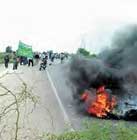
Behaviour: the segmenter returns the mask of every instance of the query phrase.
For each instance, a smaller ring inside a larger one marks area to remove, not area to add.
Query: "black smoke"
[[[96,90],[99,86],[105,85],[106,89],[108,89],[113,96],[114,94],[117,98],[119,107],[118,106],[119,111],[122,115],[124,113],[129,109],[137,109],[137,26],[135,25],[131,25],[133,26],[128,26],[115,33],[114,37],[112,38],[112,42],[110,47],[111,48],[101,52],[96,58],[86,58],[82,56],[74,56],[72,59],[70,66],[70,80],[72,84],[73,90],[74,99],[78,101],[80,101],[81,94],[87,89],[91,89],[91,88]],[[124,109],[125,111],[122,110]]]

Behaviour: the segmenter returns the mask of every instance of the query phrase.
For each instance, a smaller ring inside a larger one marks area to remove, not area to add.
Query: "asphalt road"
[[[77,130],[83,128],[83,124],[84,120],[89,119],[89,117],[85,116],[81,113],[77,111],[75,103],[72,97],[72,90],[70,87],[70,83],[68,80],[68,74],[69,66],[68,61],[61,65],[59,62],[55,62],[54,64],[48,65],[47,70],[39,71],[39,65],[33,67],[23,66],[19,66],[17,70],[13,71],[11,64],[7,70],[7,74],[0,78],[0,83],[6,87],[11,91],[20,99],[21,95],[24,90],[24,82],[27,86],[27,92],[31,94],[24,95],[24,100],[20,103],[19,101],[20,113],[19,124],[19,128],[18,137],[23,140],[24,139],[26,140],[26,136],[29,140],[33,136],[35,140],[34,134],[39,135],[46,132],[59,133],[63,132],[67,130]],[[7,132],[2,135],[6,138],[4,139],[9,139],[10,137],[8,133],[15,129],[16,120],[15,119],[17,116],[17,112],[11,110],[14,108],[11,108],[10,113],[4,116],[4,120],[0,128],[0,132],[1,131]],[[3,96],[0,101],[1,106],[0,107],[0,111],[2,111],[3,107],[10,105],[13,101],[13,97],[9,95]],[[6,70],[3,65],[0,65],[0,73]],[[5,93],[4,89],[0,87],[0,96]],[[12,137],[14,137],[14,132],[12,132]],[[6,127],[2,127],[6,125]],[[26,131],[28,132],[26,135]],[[2,137],[0,134],[0,138]],[[24,136],[23,138],[20,136]]]
[[[36,139],[37,136],[40,135],[45,132],[60,133],[66,130],[68,126],[67,125],[64,119],[64,117],[61,109],[59,105],[56,97],[49,81],[46,71],[40,71],[38,70],[38,66],[31,67],[25,66],[20,66],[18,70],[14,71],[12,71],[12,66],[9,66],[11,67],[7,70],[7,74],[0,78],[0,97],[1,95],[0,104],[0,115],[4,107],[11,105],[10,104],[14,103],[14,96],[11,95],[11,93],[7,93],[7,91],[11,91],[13,92],[19,101],[19,108],[20,114],[18,127],[19,127],[18,135],[19,139],[23,140],[23,139],[27,140],[28,139]],[[13,130],[17,129],[16,128],[16,121],[17,113],[14,108],[16,108],[16,104],[12,106],[7,110],[5,111],[9,112],[3,117],[2,116],[3,120],[1,123],[0,129],[0,133],[2,131],[0,135],[0,139],[4,139],[5,140],[9,139],[14,138],[15,135]],[[1,65],[0,73],[1,73],[5,70],[4,69]],[[25,84],[27,85],[26,89],[27,93],[24,92],[25,88]],[[6,91],[1,85],[7,88],[8,90]],[[36,137],[33,137],[35,133]],[[7,95],[2,95],[5,94],[6,92]],[[22,92],[24,93],[22,96]]]
[[[59,64],[61,63],[50,65],[52,66],[48,66],[48,70],[50,74],[52,80],[57,90],[59,96],[64,107],[69,118],[73,128],[79,130],[77,129],[81,129],[83,126],[83,122],[87,119],[92,119],[82,113],[78,111],[77,107],[73,98],[73,95],[72,90],[70,84],[68,72],[69,72],[69,62],[65,62],[64,64]]]

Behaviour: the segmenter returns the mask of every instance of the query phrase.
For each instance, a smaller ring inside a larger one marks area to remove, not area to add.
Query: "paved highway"
[[[73,95],[72,90],[70,84],[69,77],[69,73],[68,75],[69,69],[69,64],[68,62],[63,64],[58,63],[60,64],[54,64],[48,67],[48,70],[50,74],[52,80],[57,90],[59,97],[60,98],[63,105],[71,122],[74,129],[81,129],[84,121],[85,120],[90,118],[86,116],[79,112],[76,107],[75,101],[73,100],[72,93]]]
[[[8,69],[5,69],[3,65],[0,65],[0,78],[4,73],[8,73],[1,78],[0,79],[0,84],[5,87],[9,90],[13,92],[20,102],[19,103],[19,109],[20,113],[18,127],[21,129],[18,129],[18,137],[23,140],[27,137],[29,139],[33,136],[34,138],[34,132],[36,135],[40,135],[45,132],[60,133],[67,129],[73,131],[76,129],[81,129],[83,121],[88,117],[84,116],[77,111],[74,101],[72,97],[72,91],[70,87],[70,83],[68,80],[68,74],[69,66],[68,62],[61,64],[57,62],[51,65],[48,65],[47,70],[43,71],[39,71],[39,65],[33,67],[23,66],[19,66],[18,70],[12,71],[12,65],[10,65]],[[0,130],[3,133],[0,135],[1,139],[3,135],[7,140],[11,137],[10,133],[12,133],[13,139],[15,135],[13,130],[16,130],[16,121],[17,113],[13,108],[17,106],[15,104],[9,109],[9,113],[4,116],[3,119],[4,120],[1,124]],[[0,101],[1,107],[0,105],[0,110],[2,113],[3,108],[12,104],[14,100],[13,96],[9,94],[2,96]],[[26,95],[21,96],[22,92],[24,93],[24,87],[25,83],[27,86],[27,92],[31,93]],[[0,87],[0,96],[5,94],[6,90]],[[26,130],[28,132],[26,135]]]
[[[1,78],[0,79],[0,97],[1,95],[0,104],[0,113],[6,108],[8,113],[5,115],[3,114],[0,130],[3,133],[0,135],[0,139],[4,138],[4,140],[12,138],[14,138],[14,134],[15,135],[13,130],[16,130],[16,122],[17,112],[15,111],[16,105],[17,104],[11,104],[15,102],[14,97],[10,92],[11,92],[16,96],[19,102],[19,111],[20,111],[18,127],[19,127],[18,132],[18,137],[23,140],[23,139],[27,140],[26,139],[27,136],[29,140],[31,136],[35,137],[33,133],[40,135],[45,132],[61,133],[62,132],[68,127],[68,125],[65,119],[54,92],[50,82],[49,81],[46,71],[40,71],[38,70],[38,66],[31,67],[25,66],[19,66],[19,69],[15,71],[12,70],[11,65],[9,69],[5,71],[5,69],[1,66],[0,72],[2,77],[3,72],[8,73]],[[25,88],[24,88],[25,83],[27,85],[26,90],[28,92],[27,94],[24,92]],[[24,95],[21,95],[23,91]],[[7,107],[11,105],[11,107],[9,108]],[[7,93],[8,90],[8,95]],[[69,128],[70,130],[70,125]]]

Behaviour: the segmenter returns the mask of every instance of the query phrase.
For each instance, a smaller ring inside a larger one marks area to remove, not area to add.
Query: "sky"
[[[13,49],[17,49],[19,41],[20,40],[25,43],[32,46],[34,51],[43,51],[52,50],[55,52],[76,52],[77,49],[84,46],[86,49],[93,53],[97,53],[104,49],[104,46],[111,44],[111,39],[114,33],[121,28],[127,24],[136,24],[137,20],[137,7],[136,9],[137,1],[135,0],[0,0],[0,51],[4,51],[6,46],[12,46]]]

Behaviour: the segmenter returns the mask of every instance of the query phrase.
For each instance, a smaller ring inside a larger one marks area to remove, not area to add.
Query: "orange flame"
[[[116,98],[114,96],[110,96],[105,89],[105,88],[106,87],[102,86],[97,90],[95,100],[89,103],[87,110],[88,113],[94,115],[98,117],[103,117],[107,116],[107,113],[111,111],[112,111],[116,104]],[[89,96],[90,97],[88,92],[86,92],[82,94],[81,99],[86,102],[89,100]]]

